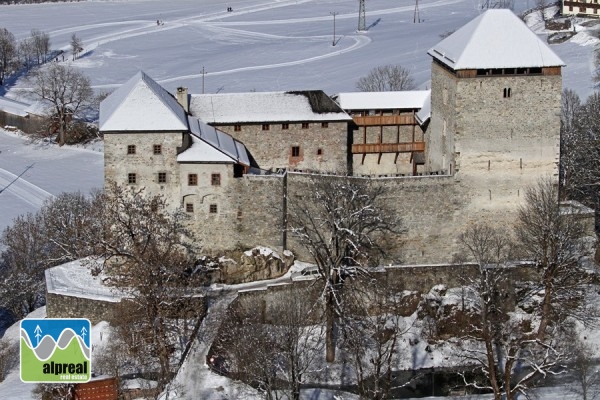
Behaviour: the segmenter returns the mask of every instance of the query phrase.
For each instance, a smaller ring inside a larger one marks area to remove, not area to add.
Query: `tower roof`
[[[171,94],[142,71],[140,71],[105,99],[100,106],[100,118],[99,127],[101,131],[143,131],[147,132],[158,131],[183,131],[188,130],[188,125],[186,113],[183,108]]]
[[[459,29],[430,49],[427,53],[454,70],[471,69],[544,67],[565,66],[564,62],[533,32],[512,11],[505,9],[493,9],[485,12]]]

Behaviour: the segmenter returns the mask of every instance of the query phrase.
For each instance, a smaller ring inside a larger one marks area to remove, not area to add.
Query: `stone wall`
[[[46,127],[47,123],[46,119],[40,116],[28,115],[24,117],[19,115],[12,114],[5,111],[0,111],[0,127],[9,126],[13,126],[25,133],[35,133],[40,132]]]
[[[46,293],[46,312],[48,318],[86,318],[90,320],[92,324],[96,324],[102,321],[107,321],[111,318],[113,310],[119,303],[80,297],[56,294],[54,293]]]
[[[288,129],[283,129],[283,123],[276,123],[266,124],[270,130],[262,130],[262,124],[241,124],[241,130],[236,131],[234,125],[217,125],[216,127],[232,136],[246,145],[252,155],[262,169],[272,169],[281,168],[305,170],[337,172],[348,172],[348,121],[323,123],[319,122],[309,122],[307,128],[302,128],[302,123],[285,123]],[[292,155],[292,146],[299,146],[299,155],[296,157]]]

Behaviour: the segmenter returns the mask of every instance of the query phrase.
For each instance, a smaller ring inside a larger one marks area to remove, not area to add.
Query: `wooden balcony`
[[[389,153],[401,153],[421,151],[425,150],[425,142],[406,142],[404,143],[378,143],[356,144],[352,144],[352,154],[366,154]]]
[[[370,115],[368,116],[353,116],[354,123],[359,126],[386,126],[409,125],[416,125],[417,123],[413,115]]]

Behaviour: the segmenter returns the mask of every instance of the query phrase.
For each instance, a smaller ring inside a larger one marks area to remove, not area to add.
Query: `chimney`
[[[187,113],[189,112],[188,95],[188,88],[186,87],[178,87],[177,90],[177,97],[176,95],[177,100]]]

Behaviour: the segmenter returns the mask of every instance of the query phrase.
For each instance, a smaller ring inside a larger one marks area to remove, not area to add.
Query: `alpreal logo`
[[[91,325],[89,319],[25,319],[20,322],[20,358],[21,364],[20,373],[22,382],[49,383],[78,383],[90,381],[91,375],[91,354],[90,335]]]

